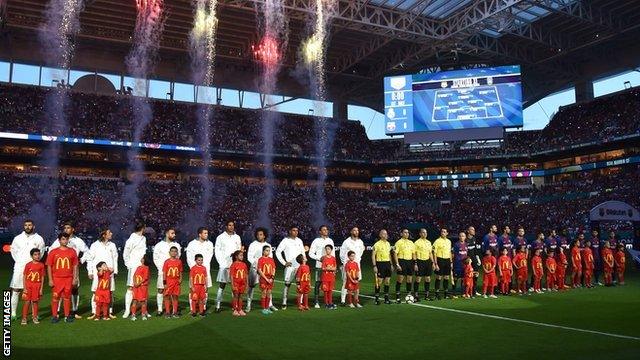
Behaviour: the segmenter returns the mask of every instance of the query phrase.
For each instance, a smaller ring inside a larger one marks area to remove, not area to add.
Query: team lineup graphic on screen
[[[388,77],[384,79],[386,134],[398,134],[414,132],[494,127],[522,127],[522,99],[520,66],[503,66],[499,67],[450,71],[438,73],[407,75]]]

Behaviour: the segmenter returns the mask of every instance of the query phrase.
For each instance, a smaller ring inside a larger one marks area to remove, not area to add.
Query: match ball
[[[405,296],[405,302],[408,304],[410,304],[414,303],[415,300],[413,295],[409,294]]]

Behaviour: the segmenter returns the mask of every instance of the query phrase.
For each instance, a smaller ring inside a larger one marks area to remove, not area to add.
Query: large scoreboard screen
[[[496,127],[519,127],[523,125],[521,79],[520,66],[515,65],[497,67],[450,71],[426,74],[403,75],[384,78],[386,133],[389,135],[418,132]]]

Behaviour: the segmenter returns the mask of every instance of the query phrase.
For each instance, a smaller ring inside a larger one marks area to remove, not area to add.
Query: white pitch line
[[[640,337],[637,337],[617,334],[577,328],[559,325],[544,323],[521,319],[511,318],[500,316],[474,312],[463,310],[448,308],[416,303],[408,304],[409,305],[426,308],[451,312],[488,318],[527,324],[573,331],[593,334],[618,338],[640,341]],[[375,297],[361,294],[358,296],[375,300]],[[338,293],[342,292],[339,290],[334,290],[334,292]],[[276,280],[276,282],[282,283],[284,282]]]
[[[594,334],[618,338],[633,340],[640,340],[640,337],[637,337],[617,334],[577,328],[559,325],[544,323],[526,320],[505,317],[494,315],[480,313],[468,311],[434,306],[416,303],[410,305],[427,308],[452,312],[489,318],[493,319],[517,322],[527,324],[560,329],[573,331]]]

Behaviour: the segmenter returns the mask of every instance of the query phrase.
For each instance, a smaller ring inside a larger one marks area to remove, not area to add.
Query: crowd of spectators
[[[323,128],[332,144],[331,150],[322,152],[334,159],[386,161],[419,159],[480,158],[490,156],[520,155],[595,141],[604,142],[616,136],[640,133],[640,90],[632,89],[625,92],[566,107],[560,110],[542,131],[508,131],[503,140],[486,142],[460,142],[426,146],[421,149],[411,148],[398,139],[369,141],[363,125],[354,121],[335,122],[329,119],[256,110],[213,106],[209,126],[209,142],[212,150],[257,153],[264,151],[263,121],[273,121],[275,130],[273,153],[301,157],[315,157],[318,129]],[[132,140],[135,123],[135,109],[130,96],[85,94],[69,91],[70,99],[65,108],[71,136],[117,140]],[[28,86],[0,85],[0,131],[47,134],[51,128],[46,98],[51,91],[64,91],[56,88],[51,89]],[[152,106],[152,118],[143,135],[143,142],[194,146],[198,146],[204,138],[204,125],[198,121],[198,105],[162,100],[149,100]]]
[[[376,187],[369,189],[352,189],[326,186],[326,220],[331,227],[334,239],[339,241],[347,237],[352,226],[359,226],[363,239],[371,242],[382,227],[388,229],[392,238],[396,237],[401,227],[414,223],[432,229],[447,227],[453,235],[472,224],[482,233],[492,224],[515,226],[523,225],[531,235],[540,230],[565,229],[574,232],[588,227],[588,212],[594,206],[606,200],[620,200],[640,208],[640,167],[626,169],[612,176],[585,173],[581,176],[540,187],[518,188],[511,189],[497,185],[475,187],[406,189],[390,190]],[[51,185],[51,195],[55,200],[54,211],[46,210],[60,222],[72,219],[76,222],[77,231],[84,234],[95,234],[101,227],[110,226],[117,232],[122,229],[115,242],[123,243],[127,234],[121,225],[130,226],[134,215],[144,219],[159,237],[168,226],[177,226],[182,241],[194,237],[197,226],[207,225],[214,233],[220,232],[226,219],[234,219],[245,241],[249,241],[257,221],[264,186],[236,179],[216,180],[209,185],[211,197],[208,206],[202,203],[203,185],[198,178],[175,181],[145,180],[138,189],[139,210],[121,224],[114,220],[128,200],[123,194],[126,185],[122,179],[80,178],[68,176],[58,179],[57,186]],[[272,237],[277,243],[291,225],[299,226],[302,239],[308,243],[317,235],[313,225],[312,205],[317,203],[315,188],[290,185],[276,185],[273,200],[268,213],[271,219]],[[0,227],[8,227],[18,232],[22,220],[28,216],[41,223],[38,217],[45,214],[34,213],[35,204],[39,202],[38,193],[42,191],[43,177],[37,175],[0,173],[0,196],[3,206],[0,210]],[[209,207],[209,211],[198,220],[198,213]]]

